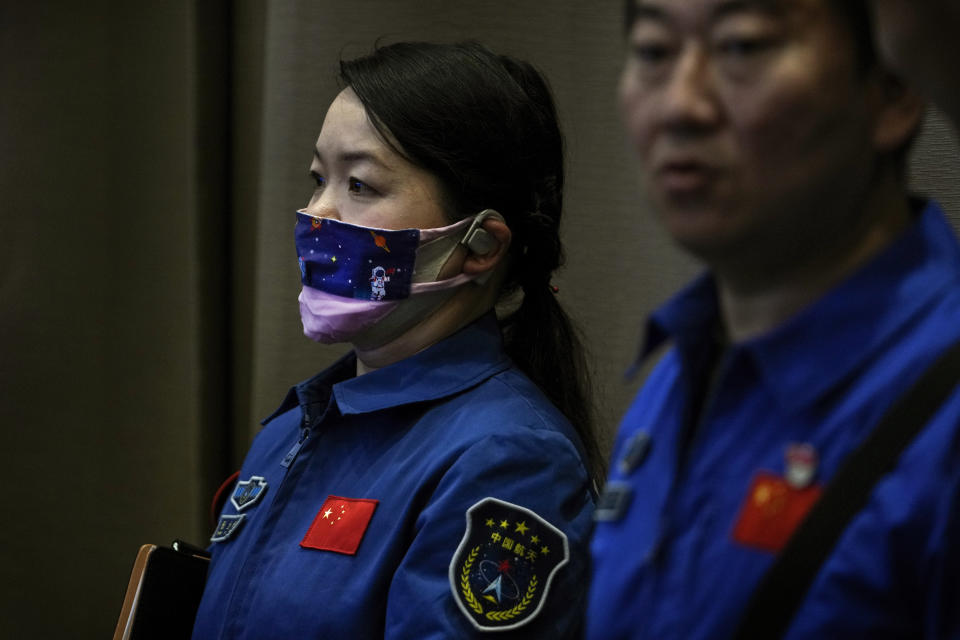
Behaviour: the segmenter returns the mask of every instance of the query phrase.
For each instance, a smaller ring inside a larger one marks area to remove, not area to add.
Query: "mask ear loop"
[[[475,216],[460,243],[474,253],[482,255],[490,252],[496,245],[496,241],[491,234],[481,227],[486,218],[495,218],[505,223],[503,216],[493,209],[485,209]],[[494,271],[492,270],[478,276],[473,280],[480,285],[484,285]]]

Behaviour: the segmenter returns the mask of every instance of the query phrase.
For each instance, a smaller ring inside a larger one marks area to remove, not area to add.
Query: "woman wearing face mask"
[[[353,352],[315,377],[296,385],[256,438],[213,536],[211,568],[193,638],[462,638],[496,632],[497,638],[576,636],[585,578],[585,545],[593,504],[596,445],[591,433],[580,347],[549,281],[563,257],[558,233],[563,185],[562,143],[552,98],[543,79],[529,64],[492,53],[478,44],[438,45],[403,43],[381,48],[368,57],[341,63],[343,90],[329,107],[309,170],[317,185],[307,207],[296,214],[295,241],[303,286],[299,301],[305,335],[321,342],[351,342]],[[492,306],[516,292],[523,301],[499,323]]]

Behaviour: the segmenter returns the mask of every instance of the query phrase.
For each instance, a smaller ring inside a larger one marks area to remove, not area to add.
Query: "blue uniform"
[[[587,542],[594,502],[579,440],[571,426],[503,352],[499,329],[491,314],[426,350],[393,365],[356,377],[352,354],[315,377],[295,386],[255,439],[239,476],[243,482],[225,507],[212,544],[212,564],[194,631],[194,639],[361,638],[570,637],[581,622],[585,593]],[[351,509],[356,517],[340,537],[331,536]],[[477,516],[467,532],[469,510]]]
[[[718,308],[714,282],[707,274],[652,316],[643,355],[668,341],[672,343],[624,418],[615,446],[607,494],[601,502],[591,547],[593,566],[587,621],[589,638],[717,639],[731,636],[751,594],[775,556],[771,543],[802,487],[785,487],[780,480],[792,471],[784,454],[798,444],[812,446],[819,459],[804,468],[812,490],[830,480],[838,465],[878,422],[885,410],[949,344],[960,338],[960,247],[937,205],[928,204],[899,239],[859,271],[775,331],[725,349],[717,346]],[[864,510],[856,515],[821,568],[787,632],[786,638],[960,638],[960,393],[955,391],[905,451],[894,471],[880,480]],[[757,531],[744,535],[749,520],[770,516]],[[771,505],[772,488],[782,492],[779,506]]]

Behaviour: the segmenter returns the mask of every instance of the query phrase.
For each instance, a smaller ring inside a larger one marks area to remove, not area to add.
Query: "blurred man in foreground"
[[[863,505],[842,502],[857,491],[845,478],[861,479],[886,466],[875,457],[855,455],[906,390],[960,338],[960,247],[937,204],[908,197],[904,177],[905,154],[922,118],[923,104],[880,60],[874,48],[868,4],[857,0],[630,0],[627,7],[628,52],[619,97],[629,135],[640,158],[642,186],[651,206],[677,244],[706,263],[708,271],[651,316],[641,357],[667,349],[622,422],[592,544],[594,563],[588,618],[588,637],[680,639],[740,637],[834,638],[959,637],[960,511],[960,392],[912,400],[905,413],[919,417],[918,403],[932,412],[917,423],[919,433],[887,451],[891,468],[865,484]],[[802,536],[824,545],[820,551],[793,546],[792,538],[829,495],[841,499],[821,520],[843,522],[834,536],[815,528]],[[894,419],[894,430],[909,431],[907,421]],[[786,577],[775,567],[786,558]]]

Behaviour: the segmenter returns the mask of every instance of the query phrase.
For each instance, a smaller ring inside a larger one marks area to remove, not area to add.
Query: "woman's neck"
[[[483,285],[467,283],[437,309],[398,337],[383,345],[371,345],[353,344],[357,357],[357,376],[389,365],[414,355],[451,335],[475,320],[491,309],[496,299],[500,278],[492,278]]]

